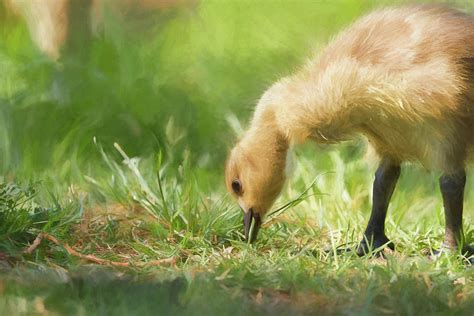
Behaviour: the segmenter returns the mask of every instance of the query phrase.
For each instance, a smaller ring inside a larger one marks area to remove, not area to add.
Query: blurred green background
[[[81,36],[77,30],[69,32],[75,45],[66,45],[59,60],[55,63],[43,55],[32,42],[24,20],[7,12],[4,5],[0,10],[0,173],[10,179],[35,178],[53,169],[56,178],[69,179],[93,167],[99,155],[93,143],[93,136],[106,147],[117,141],[131,156],[147,156],[160,150],[173,152],[173,156],[180,162],[183,151],[189,149],[193,165],[210,169],[222,166],[227,151],[236,140],[234,130],[238,128],[238,122],[247,122],[259,97],[270,84],[282,76],[289,74],[343,26],[378,3],[373,1],[340,0],[336,1],[204,1],[163,11],[150,12],[144,16],[120,19],[112,14],[105,15],[103,29],[93,37]]]
[[[70,27],[69,39],[62,48],[60,59],[55,63],[43,55],[32,42],[25,20],[6,10],[5,0],[0,7],[0,172],[6,178],[31,178],[52,169],[56,177],[69,179],[94,166],[98,153],[93,144],[93,137],[106,146],[118,142],[132,156],[146,156],[159,151],[170,151],[181,162],[181,152],[189,148],[192,163],[196,166],[213,169],[222,165],[227,151],[235,141],[235,132],[239,122],[247,122],[258,98],[271,83],[294,70],[340,29],[371,8],[394,2],[369,0],[301,1],[197,1],[163,10],[155,10],[139,15],[128,14],[126,18],[111,14],[104,14],[102,29],[93,36],[84,33],[86,17],[80,15]],[[470,1],[461,2],[463,8],[471,6]]]

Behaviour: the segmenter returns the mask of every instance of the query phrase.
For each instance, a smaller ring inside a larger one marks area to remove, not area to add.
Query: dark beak
[[[254,209],[249,209],[244,215],[244,226],[245,238],[246,240],[251,242],[252,243],[256,240],[258,232],[262,223],[261,219],[260,214],[257,213],[252,210]],[[251,230],[252,222],[254,219],[254,227],[252,232]]]

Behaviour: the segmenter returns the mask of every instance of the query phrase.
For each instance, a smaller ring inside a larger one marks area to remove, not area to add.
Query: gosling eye
[[[236,195],[237,193],[238,195],[242,193],[242,187],[240,181],[241,180],[235,179],[234,179],[231,184],[232,189]]]

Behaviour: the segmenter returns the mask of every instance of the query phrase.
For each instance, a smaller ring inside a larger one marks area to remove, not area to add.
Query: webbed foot
[[[340,246],[335,249],[335,251],[332,249],[327,249],[325,252],[330,253],[336,252],[334,253],[338,255],[342,254],[351,253],[358,255],[360,257],[368,255],[380,256],[383,252],[387,248],[392,251],[396,250],[394,244],[384,235],[379,237],[370,239],[373,241],[369,242],[368,243],[369,239],[365,238],[355,247]]]
[[[379,236],[372,236],[370,239],[366,237],[360,242],[355,252],[358,256],[373,255],[377,256],[382,254],[384,248],[387,248],[394,252],[396,246],[384,235]]]
[[[465,245],[459,253],[457,247],[442,245],[440,249],[433,249],[429,255],[429,259],[435,260],[442,256],[444,254],[448,255],[452,255],[458,253],[463,260],[467,260],[465,261],[470,264],[474,264],[474,246],[470,245]]]

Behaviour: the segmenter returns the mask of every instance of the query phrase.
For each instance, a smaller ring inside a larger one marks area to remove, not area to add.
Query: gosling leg
[[[385,234],[385,220],[389,203],[400,175],[401,171],[400,164],[388,158],[383,158],[375,174],[375,179],[373,183],[373,199],[371,215],[366,229],[364,233],[364,238],[360,243],[356,251],[359,256],[367,254],[372,250],[380,247],[386,244],[390,249],[394,250],[394,245],[390,241]]]

